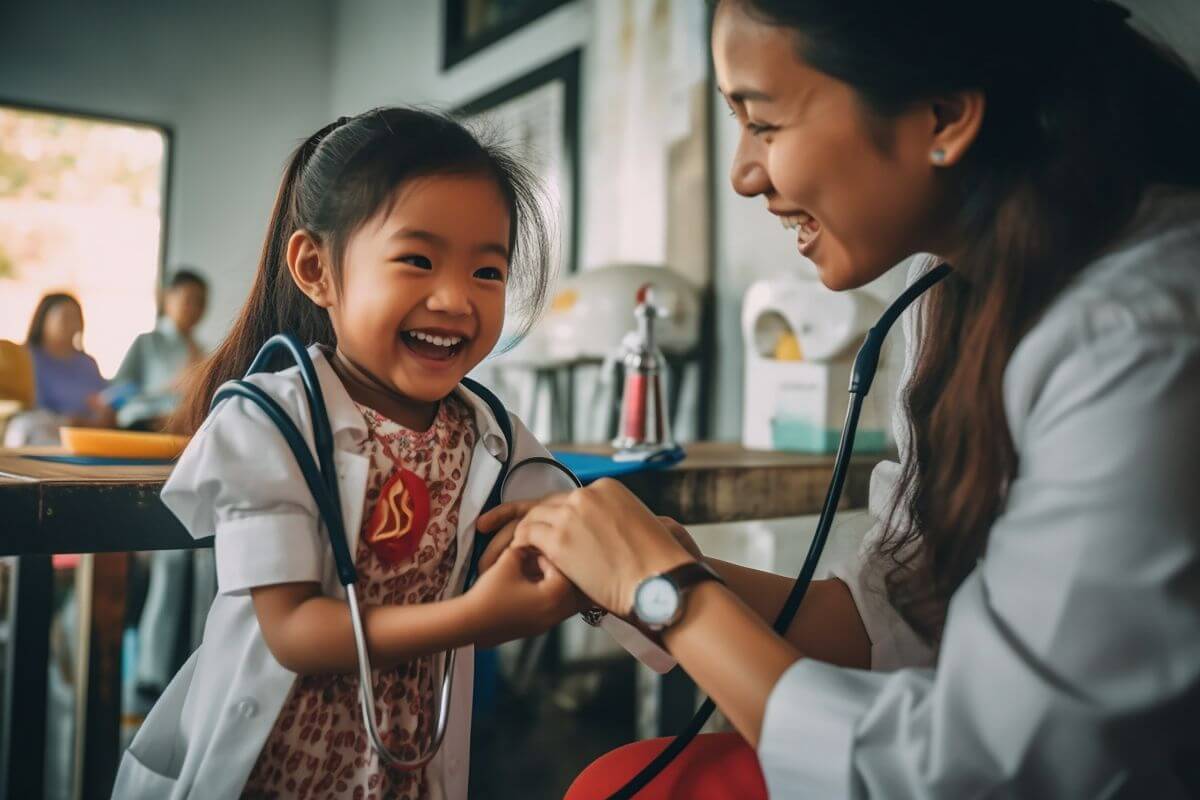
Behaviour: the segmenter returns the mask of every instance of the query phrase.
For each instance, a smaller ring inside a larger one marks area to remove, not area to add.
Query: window
[[[45,292],[68,291],[79,299],[84,311],[84,349],[96,358],[103,374],[112,375],[135,335],[153,327],[156,316],[156,292],[161,268],[168,151],[168,132],[153,125],[0,105],[0,337],[23,343],[35,305]]]

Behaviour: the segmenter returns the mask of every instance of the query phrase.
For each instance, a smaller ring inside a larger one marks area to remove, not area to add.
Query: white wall
[[[429,104],[450,109],[578,47],[588,38],[592,6],[585,0],[577,0],[547,14],[490,47],[444,72],[442,68],[442,23],[441,0],[337,0],[333,52],[332,105],[334,115],[353,114],[382,104]]]
[[[375,105],[393,103],[430,104],[450,109],[589,41],[593,0],[578,0],[554,11],[444,73],[441,67],[442,21],[438,2],[398,3],[387,0],[342,0],[338,3],[333,58],[332,101],[334,115],[356,113]],[[794,236],[786,231],[754,201],[737,196],[726,181],[738,126],[714,104],[715,123],[717,248],[714,277],[718,295],[717,369],[711,431],[718,439],[740,438],[742,344],[739,323],[741,296],[747,286],[759,278],[783,274],[799,265]],[[582,100],[581,147],[587,148],[588,102]],[[583,92],[588,92],[588,58],[585,50]]]
[[[246,3],[175,0],[161,3],[124,0],[104,3],[29,0],[7,3],[0,19],[0,100],[151,121],[170,127],[174,133],[166,258],[167,265],[190,263],[212,278],[211,313],[199,333],[206,342],[216,343],[247,294],[286,152],[326,119],[329,110],[332,10],[324,0],[258,0]]]

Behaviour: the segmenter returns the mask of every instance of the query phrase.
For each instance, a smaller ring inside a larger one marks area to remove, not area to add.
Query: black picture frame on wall
[[[489,129],[493,124],[497,133],[514,145],[521,144],[510,138],[517,132],[506,129],[505,110],[518,107],[521,101],[558,83],[561,87],[560,119],[544,120],[548,130],[557,130],[557,143],[561,148],[561,173],[557,189],[561,205],[562,221],[566,228],[562,233],[563,274],[574,273],[578,267],[581,174],[579,145],[580,109],[580,77],[582,54],[578,49],[532,70],[459,106],[453,113],[470,124],[476,118],[490,118]],[[539,178],[546,178],[531,164]]]
[[[542,16],[573,0],[443,0],[443,69],[448,69],[507,36]]]

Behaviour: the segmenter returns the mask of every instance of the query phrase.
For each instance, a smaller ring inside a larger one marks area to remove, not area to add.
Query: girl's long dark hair
[[[550,279],[550,239],[542,195],[532,174],[501,147],[483,141],[452,118],[432,111],[410,108],[380,108],[327,125],[305,140],[290,157],[277,195],[252,290],[225,340],[196,372],[192,387],[170,427],[191,434],[202,424],[215,391],[225,382],[242,376],[267,338],[288,331],[307,343],[337,344],[328,312],[314,304],[293,282],[286,263],[286,246],[294,231],[306,230],[331,252],[333,276],[340,281],[343,255],[350,236],[394,198],[400,185],[415,178],[438,174],[483,175],[496,181],[510,212],[510,306],[523,313],[525,333],[543,306]],[[286,358],[274,366],[286,366]]]
[[[1200,82],[1178,59],[1128,26],[1124,8],[1090,0],[1011,0],[1005,3],[949,3],[933,0],[881,3],[870,0],[724,0],[740,4],[759,20],[794,30],[799,54],[807,64],[854,87],[868,121],[881,120],[942,93],[972,89],[984,92],[986,107],[981,131],[962,163],[949,171],[958,218],[949,220],[967,245],[952,274],[931,291],[923,305],[918,358],[906,395],[911,446],[877,556],[890,561],[886,584],[891,602],[929,642],[939,639],[948,600],[982,555],[1019,461],[1001,402],[1003,375],[1015,346],[1070,280],[1129,226],[1146,188],[1154,183],[1200,187]]]
[[[74,304],[82,316],[82,308],[77,298],[71,294],[63,292],[45,294],[39,301],[32,316],[26,339],[26,345],[39,347],[43,345],[46,318],[54,308],[64,303]]]

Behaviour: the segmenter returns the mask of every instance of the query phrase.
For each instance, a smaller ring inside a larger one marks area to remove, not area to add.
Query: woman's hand
[[[620,483],[612,480],[601,480],[583,489],[548,497],[540,501],[507,504],[497,508],[480,518],[478,527],[485,531],[500,529],[518,520],[509,549],[531,547],[541,553],[587,596],[600,606],[618,615],[627,616],[632,606],[634,590],[643,579],[694,559],[694,555],[666,525]],[[691,538],[679,527],[689,543]]]
[[[675,539],[681,545],[697,560],[703,560],[703,554],[693,538],[686,528],[672,518],[660,515],[657,518]]]
[[[500,551],[487,570],[462,598],[470,602],[478,633],[476,645],[488,646],[541,633],[576,613],[585,605],[584,600],[566,577],[542,556],[532,550],[509,547]]]
[[[520,518],[508,522],[501,530],[496,532],[480,557],[478,568],[480,575],[487,570],[511,544]],[[660,515],[656,518],[680,544],[697,560],[703,559],[702,552],[686,528],[672,518]],[[516,503],[511,506],[514,512],[520,510],[523,517],[523,510]]]

